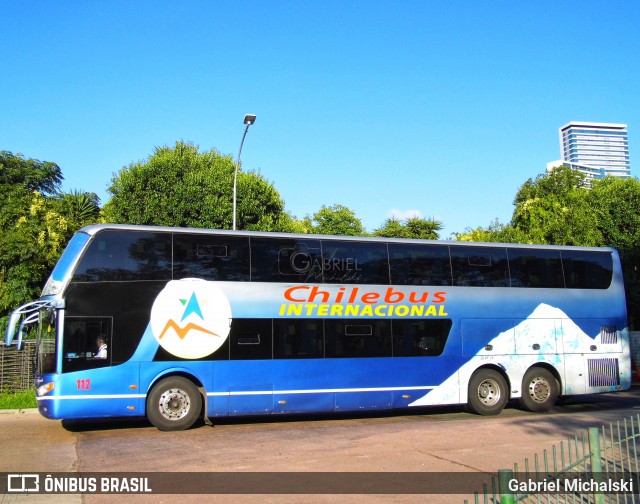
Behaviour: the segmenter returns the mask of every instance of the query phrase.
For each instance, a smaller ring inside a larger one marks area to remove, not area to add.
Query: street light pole
[[[234,175],[233,194],[233,222],[232,229],[236,231],[236,219],[237,197],[237,177],[240,164],[240,160],[243,144],[247,133],[250,126],[255,123],[256,115],[246,114],[244,119],[244,123],[246,126],[242,138],[236,163],[235,171]]]

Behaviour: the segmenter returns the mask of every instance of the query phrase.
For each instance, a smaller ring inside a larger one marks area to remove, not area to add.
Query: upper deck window
[[[320,241],[294,238],[266,238],[256,237],[251,239],[251,281],[296,283],[303,282],[322,282],[322,265]]]
[[[562,263],[559,250],[524,249],[518,248],[513,248],[508,250],[509,258],[509,265],[511,276],[511,287],[546,288],[563,288],[564,286]]]
[[[387,247],[384,243],[340,241],[336,240],[322,240],[322,266],[324,283],[361,284],[389,284],[389,267]]]
[[[248,238],[208,235],[174,234],[173,255],[173,273],[174,279],[191,278],[199,278],[207,280],[249,281],[250,260],[249,255],[249,243]]]
[[[612,253],[605,251],[584,251],[564,250],[562,254],[566,287],[571,288],[602,289],[606,289],[611,285],[613,274],[613,264]]]
[[[143,232],[123,230],[105,230],[94,236],[82,258],[75,272],[73,280],[77,282],[102,281],[148,280],[171,280],[171,235],[164,233]]]
[[[451,285],[451,267],[449,253],[449,247],[445,245],[411,245],[395,244],[389,244],[389,258],[391,274],[391,283],[395,285],[421,285],[444,286]]]
[[[451,257],[454,285],[459,286],[504,287],[509,286],[509,274],[506,249],[499,247],[477,247],[461,246],[459,247],[451,247]]]

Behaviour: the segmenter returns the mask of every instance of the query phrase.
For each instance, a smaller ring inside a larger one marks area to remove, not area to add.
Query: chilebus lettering
[[[428,291],[412,291],[407,294],[401,291],[396,290],[392,287],[388,287],[383,293],[362,290],[358,287],[340,287],[337,292],[333,293],[318,286],[298,285],[287,289],[284,293],[284,298],[288,301],[294,303],[346,303],[350,304],[358,302],[371,305],[380,303],[389,304],[398,304],[403,302],[407,302],[412,304],[430,302],[435,304],[444,303],[446,300],[446,292],[440,291],[432,293]]]

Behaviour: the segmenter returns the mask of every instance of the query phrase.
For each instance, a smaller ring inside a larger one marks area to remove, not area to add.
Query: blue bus
[[[228,416],[405,409],[434,405],[466,404],[471,411],[484,415],[497,415],[510,399],[518,399],[526,410],[549,411],[558,397],[629,389],[632,378],[624,289],[618,253],[613,249],[326,236],[122,225],[91,225],[74,234],[38,299],[15,310],[11,315],[5,344],[21,344],[26,326],[37,323],[37,397],[40,414],[53,419],[143,416],[161,430],[189,429],[196,421]]]

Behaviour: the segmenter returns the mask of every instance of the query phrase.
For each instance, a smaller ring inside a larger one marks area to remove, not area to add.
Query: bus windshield
[[[36,343],[37,371],[38,374],[53,373],[56,369],[56,337],[58,326],[58,310],[49,307],[41,310]]]

